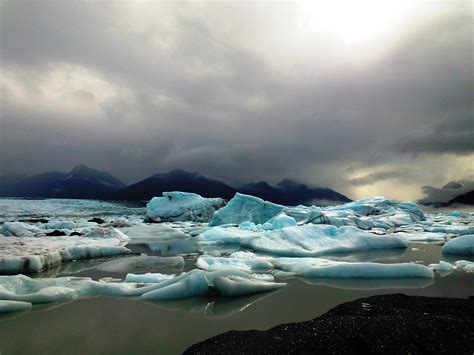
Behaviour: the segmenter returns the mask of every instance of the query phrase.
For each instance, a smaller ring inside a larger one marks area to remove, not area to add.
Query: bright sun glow
[[[306,33],[315,34],[315,33],[333,35],[338,37],[342,40],[351,43],[358,43],[370,41],[384,36],[397,29],[401,24],[402,15],[409,11],[410,5],[413,1],[399,0],[395,1],[375,0],[362,0],[360,1],[354,0],[320,1],[317,0],[313,1],[302,1],[301,4],[302,25],[301,30]]]

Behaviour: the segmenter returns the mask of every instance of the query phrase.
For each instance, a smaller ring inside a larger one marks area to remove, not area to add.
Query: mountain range
[[[148,200],[155,196],[159,196],[166,191],[176,191],[193,192],[205,197],[221,197],[225,199],[231,199],[238,192],[250,194],[271,202],[288,205],[309,204],[333,204],[349,202],[349,198],[329,188],[315,188],[287,179],[283,180],[274,187],[264,181],[243,185],[237,188],[232,187],[221,181],[198,174],[177,169],[166,173],[160,173],[128,186],[108,173],[89,168],[84,165],[79,165],[68,173],[56,172],[49,172],[28,177],[9,175],[0,176],[0,196],[7,197],[79,198],[85,198],[119,200]]]

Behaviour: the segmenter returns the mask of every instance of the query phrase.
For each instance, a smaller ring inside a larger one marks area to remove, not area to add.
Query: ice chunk
[[[461,269],[467,272],[474,272],[474,262],[465,260],[460,260],[455,262],[455,266],[459,269]]]
[[[277,230],[275,229],[280,229],[297,225],[296,220],[292,217],[289,216],[284,213],[280,213],[269,221],[272,225],[272,229]]]
[[[125,257],[103,263],[98,266],[97,269],[103,271],[120,273],[121,272],[128,272],[132,271],[136,272],[143,271],[149,271],[163,269],[183,270],[184,264],[184,260],[182,256],[166,257],[154,256],[140,255],[142,256]]]
[[[423,265],[411,263],[385,264],[366,262],[349,262],[335,261],[317,258],[275,258],[272,261],[276,268],[304,277],[335,278],[391,278],[414,277],[433,277],[433,271],[427,267]]]
[[[250,230],[229,227],[225,228],[219,227],[213,227],[200,234],[196,239],[198,244],[238,244],[242,238],[253,236],[255,236],[257,232]]]
[[[119,230],[114,228],[108,227],[93,227],[90,232],[87,233],[83,236],[86,238],[112,238],[117,239],[123,242],[127,242],[131,239],[129,237]]]
[[[440,233],[452,234],[461,235],[467,235],[474,234],[474,226],[462,225],[431,225],[433,226],[429,226],[425,227],[425,231],[429,232]]]
[[[151,239],[167,239],[186,238],[190,236],[174,228],[160,224],[141,224],[130,227],[122,228],[121,231],[131,238],[131,242],[134,243],[141,241],[147,241]]]
[[[208,255],[204,255],[197,258],[196,265],[200,268],[209,271],[213,271],[228,268],[234,268],[248,272],[262,272],[271,270],[273,266],[269,261],[262,258],[253,258],[225,257],[213,257]]]
[[[125,282],[134,283],[159,283],[163,281],[172,279],[176,276],[174,275],[164,274],[160,273],[156,273],[136,274],[130,273],[126,275]]]
[[[466,235],[455,238],[447,242],[442,248],[442,253],[449,254],[453,254],[474,255],[474,234],[471,235]]]
[[[446,276],[452,273],[456,268],[456,267],[449,263],[444,261],[441,261],[437,264],[429,264],[428,267],[435,271],[436,271],[442,276]]]
[[[268,231],[255,235],[240,239],[240,244],[256,251],[278,255],[303,257],[306,256],[317,256],[329,253],[336,253],[351,252],[361,250],[401,248],[406,248],[408,244],[407,240],[395,234],[391,235],[376,235],[362,231],[355,227],[341,227],[317,225],[305,225],[303,226],[290,227],[279,230]]]
[[[271,291],[273,290],[280,289],[286,286],[286,283],[277,283],[254,279],[245,278],[237,276],[228,276],[226,277],[216,277],[213,282],[214,285],[222,296],[228,297],[232,297],[248,295]]]
[[[197,194],[184,192],[175,192],[163,192],[163,197],[154,197],[147,205],[146,219],[157,222],[170,221],[186,221],[207,222],[211,220],[215,211],[225,205],[225,201],[220,198],[204,198]]]
[[[239,224],[246,221],[252,222],[256,224],[262,224],[264,223],[279,213],[284,207],[284,206],[265,201],[259,198],[253,196],[237,193],[229,202],[226,206],[215,212],[210,226],[215,226],[232,223],[233,224]]]
[[[4,236],[23,237],[33,237],[36,235],[40,235],[44,234],[44,230],[41,229],[33,225],[21,222],[5,222],[0,229],[0,234],[3,234]]]
[[[32,304],[29,302],[16,301],[12,301],[0,300],[0,314],[16,312],[28,310],[32,308]]]
[[[87,238],[66,236],[68,237],[53,237],[25,238],[21,237],[15,238],[6,238],[0,237],[0,274],[32,273],[51,268],[57,265],[68,261],[123,254],[130,252],[130,250],[124,247],[125,242],[121,239],[113,238]]]
[[[209,284],[204,271],[200,270],[193,270],[180,279],[177,278],[173,279],[178,281],[152,291],[143,294],[141,298],[148,300],[165,300],[185,298],[195,296],[204,295],[209,292]]]
[[[415,232],[396,232],[395,235],[401,236],[405,238],[410,241],[429,242],[445,242],[448,237],[448,235],[443,233],[437,233],[429,232],[417,231]]]

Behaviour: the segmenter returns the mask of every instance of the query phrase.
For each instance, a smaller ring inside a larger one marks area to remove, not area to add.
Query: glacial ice
[[[5,222],[0,229],[0,234],[9,237],[13,236],[14,237],[34,237],[35,235],[39,235],[44,234],[44,230],[33,225],[21,222]]]
[[[229,276],[225,277],[219,277],[215,278],[213,283],[221,295],[227,297],[233,297],[256,294],[258,293],[271,291],[285,287],[287,283],[278,283],[255,279],[244,278],[237,276]]]
[[[200,234],[196,239],[198,244],[238,244],[241,239],[248,237],[254,236],[257,232],[248,229],[244,229],[229,227],[224,228],[222,227],[213,227]]]
[[[18,312],[28,310],[32,308],[32,304],[30,302],[14,301],[0,300],[0,314],[10,313],[14,312]]]
[[[124,247],[126,241],[123,240],[121,235],[117,234],[120,238],[84,238],[75,236],[53,237],[20,237],[10,238],[0,237],[0,274],[35,273],[52,267],[61,263],[76,260],[93,258],[123,254],[130,252],[130,250]]]
[[[470,235],[465,235],[457,237],[447,242],[442,248],[442,253],[447,254],[455,254],[474,255],[474,234]]]
[[[169,280],[175,277],[175,275],[171,274],[154,273],[138,274],[136,274],[130,273],[126,275],[125,282],[134,283],[159,283],[166,280]]]
[[[427,267],[423,265],[412,263],[406,263],[386,264],[367,262],[347,262],[337,261],[315,258],[276,258],[271,261],[275,267],[285,272],[304,277],[333,278],[391,278],[414,277],[433,277],[433,271]],[[274,274],[278,277],[278,271]]]
[[[437,264],[429,264],[428,267],[433,270],[438,272],[441,276],[446,276],[452,273],[456,268],[456,267],[449,263],[444,261],[441,261]]]
[[[467,272],[474,272],[474,262],[465,260],[459,260],[455,262],[455,264],[456,268],[461,269]]]
[[[209,271],[214,271],[224,269],[229,267],[241,270],[248,272],[261,272],[270,271],[274,266],[267,260],[263,258],[257,258],[233,257],[232,255],[229,257],[215,257],[207,255],[203,255],[198,258],[196,262],[196,266],[204,270]]]
[[[146,220],[157,222],[170,221],[184,221],[207,222],[211,220],[215,211],[225,205],[225,201],[221,198],[204,198],[197,194],[193,193],[181,192],[174,191],[172,192],[163,192],[163,197],[154,197],[147,205]]]
[[[186,238],[190,236],[176,229],[166,225],[160,224],[143,224],[139,225],[136,225],[119,229],[130,238],[132,243],[136,243],[142,241],[147,242],[151,239],[169,239]]]
[[[246,221],[252,222],[256,224],[263,224],[283,210],[284,206],[265,201],[257,197],[252,196],[239,193],[236,194],[229,202],[226,206],[220,209],[215,212],[210,225],[215,226],[226,224],[239,224]]]
[[[400,248],[406,248],[408,244],[407,240],[395,234],[389,235],[375,235],[361,230],[355,227],[342,227],[338,228],[330,225],[303,225],[305,226],[288,227],[280,230],[266,231],[262,233],[240,239],[240,245],[251,249],[255,251],[284,256],[305,257],[311,257],[318,256],[329,253],[341,253],[362,250]]]
[[[182,256],[166,257],[155,256],[139,255],[141,256],[123,257],[100,264],[96,269],[103,271],[120,273],[123,272],[140,272],[166,269],[181,270],[184,266],[184,260]]]

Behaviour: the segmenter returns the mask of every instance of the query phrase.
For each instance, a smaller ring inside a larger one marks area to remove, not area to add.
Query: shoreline
[[[250,330],[246,331],[229,331],[193,345],[184,352],[184,354],[203,354],[218,353],[222,354],[289,353],[322,353],[345,354],[378,353],[409,353],[413,354],[430,353],[474,354],[474,302],[473,295],[468,299],[434,297],[408,296],[401,294],[390,294],[364,298],[338,305],[321,316],[309,321],[279,325],[265,331]]]

